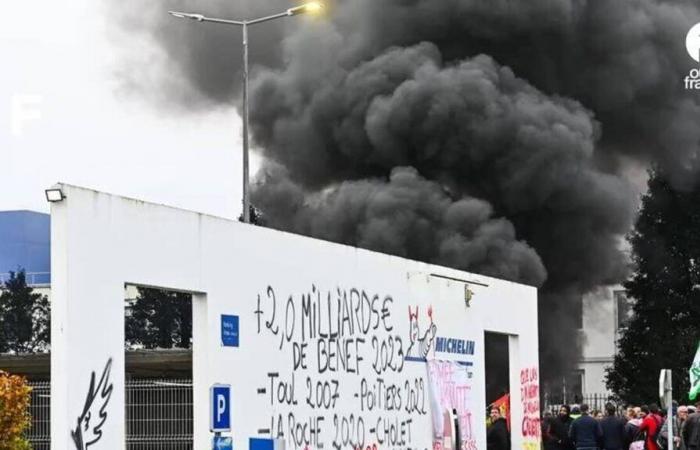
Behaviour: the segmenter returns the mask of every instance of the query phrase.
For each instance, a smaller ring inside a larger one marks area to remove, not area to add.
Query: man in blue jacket
[[[587,404],[580,405],[581,416],[572,423],[570,429],[570,438],[577,450],[597,450],[602,437],[602,430],[599,422],[589,415],[589,408]]]
[[[601,448],[604,450],[623,450],[625,447],[625,428],[626,422],[620,417],[616,415],[616,409],[615,405],[608,403],[606,406],[606,416],[600,423],[602,431],[602,443]]]

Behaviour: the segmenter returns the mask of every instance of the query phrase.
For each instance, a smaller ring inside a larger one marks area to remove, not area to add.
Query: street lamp
[[[243,222],[250,223],[249,175],[249,164],[248,109],[249,62],[248,51],[248,27],[257,24],[281,18],[294,16],[302,14],[315,14],[320,12],[323,8],[323,4],[315,1],[291,8],[283,12],[272,15],[249,20],[232,20],[207,17],[201,14],[179,12],[175,11],[167,11],[174,17],[178,18],[195,20],[199,22],[210,22],[238,26],[242,27],[244,70],[243,109]]]

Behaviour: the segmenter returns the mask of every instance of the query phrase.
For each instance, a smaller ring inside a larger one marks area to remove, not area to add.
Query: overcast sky
[[[46,0],[5,0],[3,4],[4,19],[0,31],[0,53],[4,59],[0,76],[0,210],[25,209],[48,212],[43,190],[58,181],[94,188],[109,192],[228,217],[240,214],[241,149],[240,120],[233,109],[218,109],[206,113],[188,114],[181,111],[166,113],[138,95],[126,94],[116,74],[124,69],[118,56],[127,52],[131,61],[147,64],[153,58],[161,57],[156,46],[144,40],[115,35],[107,26],[106,17],[99,9],[100,2],[85,0],[54,2]]]

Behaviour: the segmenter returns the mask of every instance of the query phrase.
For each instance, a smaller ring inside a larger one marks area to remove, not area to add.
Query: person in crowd
[[[580,407],[581,416],[571,424],[569,435],[572,442],[577,450],[598,450],[599,443],[602,438],[601,424],[589,415],[589,408],[587,404],[582,404]]]
[[[645,405],[641,407],[642,423],[638,431],[645,433],[645,450],[660,450],[656,442],[657,432],[660,428],[661,424],[661,420],[659,414],[654,414],[649,406]],[[656,406],[656,410],[658,413],[658,406],[653,405],[651,406]]]
[[[649,406],[650,413],[655,420],[656,420],[659,427],[661,427],[663,423],[663,416],[662,412],[659,407],[656,403],[651,403]]]
[[[558,417],[553,420],[551,432],[555,440],[557,450],[573,450],[574,448],[569,437],[570,426],[573,421],[570,415],[570,407],[567,405],[561,405],[559,412]]]
[[[689,414],[682,428],[681,433],[682,441],[688,450],[700,450],[700,412],[694,412]],[[700,402],[698,402],[695,407],[700,407]]]
[[[497,407],[491,407],[490,414],[491,423],[487,430],[487,450],[511,450],[510,439],[510,434],[508,430],[506,419],[501,416],[500,409]]]
[[[591,414],[593,418],[599,421],[601,421],[604,417],[602,411],[595,409],[597,410],[593,410],[592,414]]]
[[[663,450],[667,448],[669,425],[671,422],[673,426],[672,430],[673,432],[674,448],[676,450],[686,450],[686,448],[681,437],[681,431],[684,423],[688,416],[688,410],[686,406],[679,406],[676,411],[676,415],[671,421],[667,418],[664,422],[660,432],[660,437],[659,442]]]
[[[633,419],[636,419],[637,417],[636,413],[634,411],[634,406],[628,406],[625,410],[625,421],[628,422]]]
[[[639,430],[642,423],[641,412],[641,408],[637,407],[631,407],[631,414],[625,426],[624,433],[624,447],[629,450],[644,450],[644,443],[643,434]]]
[[[626,423],[624,419],[616,415],[616,407],[612,403],[608,403],[605,408],[606,410],[606,415],[600,422],[602,434],[602,441],[601,446],[602,450],[625,450],[625,429]]]
[[[578,419],[581,415],[581,413],[579,405],[572,405],[571,408],[571,412],[570,414],[572,419],[574,420]]]
[[[555,419],[553,414],[549,411],[544,412],[541,424],[542,432],[542,442],[544,450],[558,450],[557,443],[557,437],[553,434],[554,427],[554,423]]]
[[[628,406],[626,409],[625,416],[625,420],[628,421],[629,421],[636,418],[637,417],[633,406]]]

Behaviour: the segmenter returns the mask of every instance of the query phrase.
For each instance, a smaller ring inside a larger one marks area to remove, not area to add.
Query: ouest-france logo
[[[689,31],[686,37],[686,47],[688,52],[692,59],[699,63],[700,63],[700,23],[696,23]],[[684,81],[686,90],[700,90],[700,66],[697,68],[692,68],[689,72],[688,76],[685,77]]]

